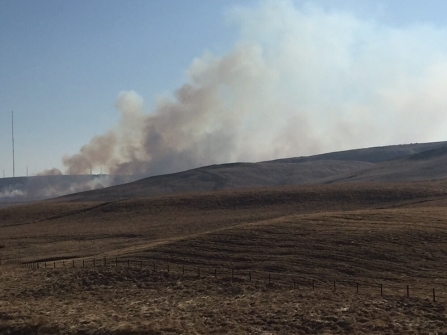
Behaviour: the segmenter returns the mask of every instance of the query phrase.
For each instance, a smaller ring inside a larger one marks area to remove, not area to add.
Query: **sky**
[[[60,172],[65,174],[104,173],[153,175],[178,171],[203,165],[239,161],[255,161],[372,146],[447,140],[445,129],[447,125],[447,22],[445,1],[361,0],[270,1],[202,0],[94,0],[63,1],[57,0],[1,0],[0,5],[0,176],[12,177],[11,111],[14,111],[15,155],[15,176]]]

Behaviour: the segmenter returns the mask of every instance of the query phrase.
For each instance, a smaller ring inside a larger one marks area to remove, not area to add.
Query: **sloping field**
[[[250,269],[273,274],[292,274],[328,282],[334,280],[348,282],[397,282],[429,285],[440,284],[447,289],[447,271],[444,266],[447,255],[447,208],[427,208],[381,209],[313,214],[291,215],[259,222],[243,224],[211,232],[194,237],[142,250],[133,255],[137,257],[181,264],[222,268],[229,266],[239,270]]]
[[[0,265],[0,333],[11,334],[247,334],[396,334],[447,333],[447,267],[447,181],[434,181],[423,183],[389,184],[341,184],[229,191],[149,198],[91,202],[54,200],[0,210],[0,258],[27,261],[57,261],[57,269],[31,269],[8,265]],[[129,268],[123,266],[62,268],[62,260],[81,262],[92,258],[119,257],[143,261],[149,266]],[[410,286],[410,297],[406,297],[405,286]],[[431,297],[432,289],[436,289],[436,302]],[[166,264],[171,264],[171,273],[166,273]],[[182,275],[182,265],[191,270]],[[333,281],[337,282],[337,291],[332,290]],[[197,276],[197,268],[202,268],[201,277]],[[379,284],[384,284],[382,297]],[[157,263],[157,272],[151,267]],[[235,271],[233,279],[229,268]],[[356,294],[356,284],[361,286]]]
[[[123,248],[126,255],[132,247],[142,248],[155,242],[190,237],[219,229],[283,217],[296,214],[317,213],[367,209],[387,208],[425,203],[429,201],[443,201],[447,192],[446,182],[423,183],[387,185],[374,184],[326,185],[229,191],[154,198],[146,198],[107,202],[63,202],[49,201],[0,210],[0,244],[6,246],[0,250],[0,258],[15,258],[27,260],[94,256],[112,252],[118,256]]]

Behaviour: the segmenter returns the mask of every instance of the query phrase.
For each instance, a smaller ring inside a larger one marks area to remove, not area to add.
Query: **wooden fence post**
[[[268,284],[271,284],[271,275],[269,272],[268,280]]]
[[[185,272],[185,268],[183,264],[182,266],[182,273],[184,276]]]
[[[249,279],[250,283],[252,279],[252,274],[250,270],[249,272]]]
[[[75,262],[76,261],[72,260],[72,267],[75,267]]]
[[[56,262],[54,262],[53,266],[54,264],[54,268],[56,268]]]
[[[217,270],[215,267],[214,273],[214,277],[217,278]]]
[[[358,295],[359,291],[359,283],[356,283],[356,292]]]
[[[117,268],[118,264],[118,258],[115,258],[115,265]]]
[[[200,267],[198,267],[198,276],[200,279]]]
[[[235,269],[231,268],[231,278],[233,282],[234,276],[234,270]]]
[[[47,267],[47,263],[45,261],[44,266],[46,269]]]
[[[82,266],[84,269],[85,264],[85,260],[83,258],[82,262]]]
[[[383,286],[381,282],[380,287],[380,293],[382,297],[383,295]]]
[[[336,290],[336,282],[334,279],[333,283],[334,293]]]
[[[433,290],[433,302],[436,302],[435,289],[434,287]]]
[[[65,269],[65,261],[63,259],[63,266]]]
[[[93,261],[93,265],[95,268],[96,264],[96,261],[94,257]]]
[[[167,272],[169,275],[170,269],[169,264],[167,264]]]
[[[315,288],[315,281],[316,280],[312,279],[312,289],[314,292]]]
[[[407,297],[409,297],[409,285],[407,285]]]
[[[127,266],[129,269],[130,265],[130,261],[131,260],[127,259]]]

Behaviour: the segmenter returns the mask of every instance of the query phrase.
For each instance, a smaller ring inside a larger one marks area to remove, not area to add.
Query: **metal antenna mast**
[[[13,110],[12,113],[12,141],[13,157],[13,177],[15,177],[15,161],[14,138],[14,123]]]

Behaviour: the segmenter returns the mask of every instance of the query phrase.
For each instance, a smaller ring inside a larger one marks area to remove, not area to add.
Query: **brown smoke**
[[[161,100],[150,114],[143,114],[141,98],[134,92],[120,92],[115,105],[122,115],[119,126],[103,135],[95,137],[75,155],[62,158],[68,174],[84,174],[104,166],[110,174],[140,174],[152,175],[171,172],[208,164],[232,160],[236,158],[239,129],[248,110],[244,105],[249,98],[255,100],[262,89],[262,84],[268,76],[268,70],[263,62],[257,47],[249,45],[238,47],[233,53],[221,58],[215,58],[210,55],[195,61],[189,72],[190,82],[185,84],[174,93],[174,98]]]

